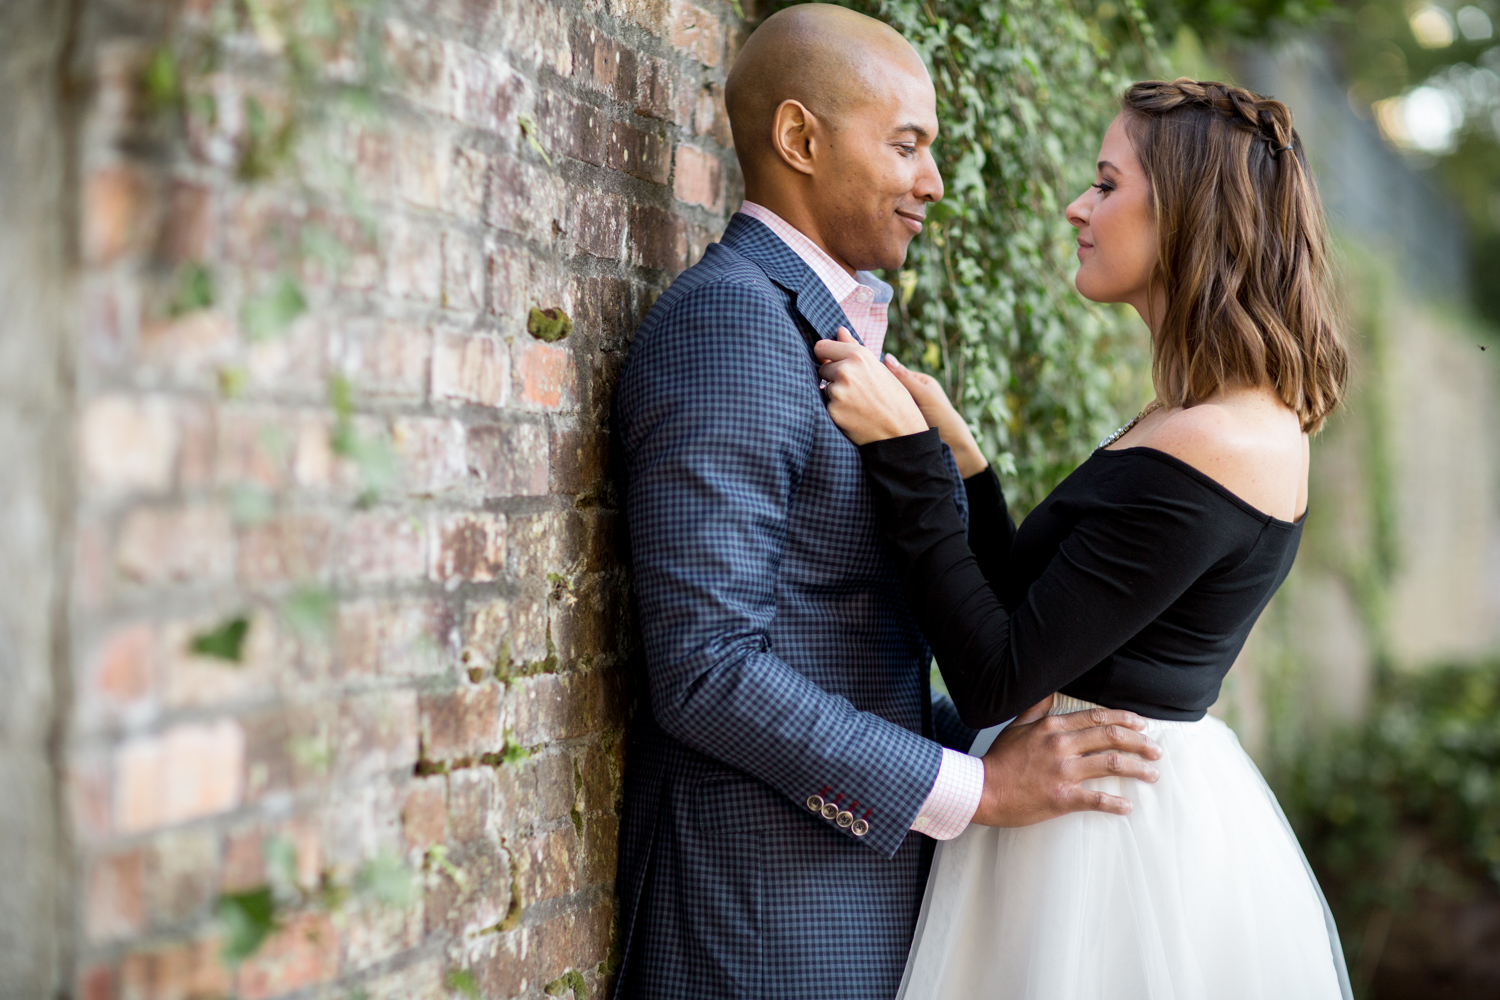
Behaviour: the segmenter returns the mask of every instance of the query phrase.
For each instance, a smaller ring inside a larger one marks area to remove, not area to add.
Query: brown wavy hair
[[[1287,105],[1235,86],[1181,79],[1171,82],[1153,81],[1134,84],[1122,98],[1123,123],[1148,180],[1158,236],[1158,253],[1151,277],[1151,295],[1163,294],[1165,311],[1153,342],[1153,380],[1159,397],[1167,406],[1191,406],[1232,385],[1269,386],[1298,414],[1304,432],[1315,432],[1344,396],[1349,364],[1334,305],[1326,228],[1319,195]]]

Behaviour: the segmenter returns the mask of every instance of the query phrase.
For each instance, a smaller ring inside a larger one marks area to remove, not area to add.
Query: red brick
[[[723,26],[714,15],[684,0],[677,0],[673,5],[670,41],[675,48],[686,51],[706,66],[717,66],[722,59],[725,39]]]
[[[127,516],[121,530],[115,559],[120,571],[130,578],[148,585],[156,585],[225,580],[230,574],[234,558],[233,532],[227,512],[216,507],[200,506],[137,509]]]
[[[335,363],[361,399],[421,402],[425,396],[432,337],[430,330],[415,324],[385,322],[376,327],[352,325],[333,341]]]
[[[435,532],[436,549],[432,562],[432,578],[439,581],[456,580],[487,582],[497,578],[505,565],[505,516],[498,514],[462,514],[450,514],[442,518]]]
[[[512,881],[509,859],[506,853],[487,842],[456,845],[446,859],[464,873],[464,884],[460,884],[447,874],[439,874],[429,884],[425,915],[428,933],[436,932],[455,940],[471,939],[481,932],[491,933],[506,920],[513,904],[511,892]]]
[[[115,786],[115,828],[125,833],[138,832],[223,812],[236,807],[242,799],[246,738],[238,722],[222,718],[214,722],[178,724],[157,735],[136,738],[125,743],[118,752]]]
[[[598,166],[606,166],[609,122],[603,111],[556,92],[544,92],[538,95],[536,118],[541,135],[540,142],[553,156],[562,156]]]
[[[385,291],[394,298],[435,305],[441,302],[443,269],[440,235],[404,222],[396,222],[389,227],[385,241],[386,274]]]
[[[716,158],[686,145],[677,148],[673,185],[674,195],[679,200],[700,206],[715,213],[723,210],[723,186],[722,163]]]
[[[571,409],[577,405],[578,374],[573,352],[569,346],[534,342],[516,344],[514,365],[518,401],[527,407],[553,411]]]
[[[452,611],[445,604],[431,601],[399,600],[371,600],[341,603],[338,612],[336,645],[343,673],[349,675],[404,677],[431,675],[441,671],[456,639],[456,631],[449,619]]]
[[[489,189],[489,205],[487,221],[496,228],[526,238],[551,242],[556,232],[568,228],[571,209],[563,181],[554,173],[509,157],[501,156],[496,161]]]
[[[597,672],[591,671],[583,674],[544,674],[518,679],[514,682],[508,700],[513,740],[524,747],[584,736],[596,728],[601,711],[602,686]]]
[[[188,829],[155,836],[145,850],[145,893],[147,920],[152,927],[176,926],[205,911],[216,895],[219,858],[219,838],[217,833],[206,829]]]
[[[106,637],[97,654],[93,670],[94,684],[105,697],[116,704],[128,704],[145,696],[152,689],[154,673],[156,632],[149,623],[137,623],[121,627]]]
[[[482,670],[498,663],[504,670],[510,666],[540,663],[548,656],[545,581],[536,581],[514,596],[474,603],[468,608],[463,637],[465,662]]]
[[[418,760],[418,700],[412,691],[386,691],[355,698],[346,698],[339,706],[338,761],[340,776],[346,779],[368,780],[382,773],[397,770],[408,773]]]
[[[108,964],[99,964],[88,967],[78,976],[76,994],[82,1000],[117,1000],[119,994],[118,967]]]
[[[606,260],[614,260],[620,257],[621,242],[624,231],[625,205],[622,199],[605,193],[578,191],[573,201],[570,230],[579,252]],[[633,212],[643,206],[631,206]]]
[[[726,149],[733,148],[733,137],[722,88],[717,84],[709,84],[699,90],[694,108],[693,129],[696,135],[710,137],[720,146]]]
[[[491,336],[438,333],[434,346],[432,377],[432,393],[434,400],[497,407],[504,406],[508,396],[510,368],[509,353],[502,342]]]
[[[418,779],[409,786],[401,813],[401,821],[407,851],[426,851],[429,847],[444,844],[448,838],[446,776],[433,776]]]
[[[385,52],[399,85],[416,100],[433,106],[441,102],[445,83],[442,41],[397,21],[386,21]]]
[[[472,425],[466,430],[466,447],[468,467],[479,480],[486,496],[497,497],[546,495],[548,488],[548,440],[545,426],[533,423],[516,423],[507,425],[491,424]]]
[[[82,246],[85,259],[93,265],[107,265],[127,251],[137,246],[143,237],[151,210],[151,191],[149,182],[141,173],[129,167],[116,166],[99,169],[87,178],[84,193]]]
[[[473,239],[463,234],[445,233],[442,239],[443,269],[442,307],[464,313],[476,313],[483,307],[487,272],[487,258],[483,247]]]
[[[640,115],[666,121],[672,121],[675,104],[674,82],[675,76],[670,65],[656,58],[643,56],[638,59],[634,111]]]
[[[635,204],[630,207],[630,242],[634,262],[641,266],[663,270],[674,274],[684,268],[687,248],[685,227],[681,218],[649,205]]]
[[[501,730],[501,687],[492,681],[473,687],[466,687],[442,694],[429,694],[421,696],[420,707],[423,758],[429,760],[477,759],[482,754],[498,752],[503,748],[504,736]]]
[[[169,262],[202,261],[208,256],[215,233],[212,196],[209,188],[201,184],[176,179],[172,184],[166,199],[166,212],[158,239],[157,254]]]
[[[250,586],[273,584],[299,583],[322,577],[327,565],[332,541],[333,527],[325,516],[311,513],[279,515],[262,524],[250,526],[244,530],[240,547],[239,576]]]
[[[218,941],[210,939],[183,942],[127,954],[122,962],[120,976],[120,1000],[210,1000],[228,995],[233,991],[229,971],[220,960]]]
[[[517,886],[527,906],[573,893],[579,888],[577,852],[580,846],[574,826],[568,824],[536,836],[526,841],[510,843],[512,857],[516,866]]]
[[[85,916],[88,938],[92,943],[101,943],[138,933],[145,927],[144,880],[144,856],[140,848],[126,852],[97,859],[90,866]]]
[[[163,397],[134,397],[114,393],[90,401],[80,419],[80,442],[84,466],[91,486],[105,494],[133,492],[162,493],[171,487],[179,439],[179,435],[170,403]]]
[[[607,459],[609,438],[607,433],[590,426],[582,427],[559,420],[553,423],[551,450],[551,488],[553,492],[576,496],[597,487],[604,473]]]
[[[254,408],[230,407],[221,411],[217,424],[216,469],[220,483],[233,485],[254,484],[273,490],[283,487],[288,479],[290,460],[294,445],[293,437],[277,412],[269,408]]]
[[[432,496],[446,492],[464,484],[470,476],[471,453],[464,426],[456,420],[444,418],[411,417],[394,420],[392,428],[392,443],[405,471],[404,482],[412,494]]]
[[[340,942],[336,926],[326,913],[305,913],[291,918],[282,929],[270,937],[256,954],[240,966],[235,977],[236,993],[244,1000],[260,1000],[332,980],[338,974]]]
[[[418,579],[426,574],[427,539],[425,524],[413,514],[382,510],[362,512],[347,519],[341,533],[339,566],[342,578],[354,582],[366,583]]]
[[[665,184],[671,169],[671,144],[660,135],[642,131],[620,122],[611,122],[608,147],[608,165],[610,169],[621,171],[646,181],[657,184]]]

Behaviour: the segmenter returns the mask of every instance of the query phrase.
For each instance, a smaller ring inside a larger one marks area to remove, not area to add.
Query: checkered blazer
[[[905,604],[894,567],[884,549],[858,452],[827,416],[811,345],[850,323],[814,272],[763,224],[737,213],[721,239],[659,299],[634,338],[615,396],[617,445],[623,461],[631,556],[649,679],[650,713],[634,725],[628,750],[619,885],[623,956],[617,996],[658,1000],[891,998],[899,984],[926,877],[931,841],[907,831],[938,774],[942,745],[966,749],[972,737],[945,699],[932,700],[927,682],[930,653]]]

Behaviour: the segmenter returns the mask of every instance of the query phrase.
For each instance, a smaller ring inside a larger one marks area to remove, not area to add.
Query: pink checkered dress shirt
[[[814,242],[766,207],[746,201],[739,211],[767,226],[818,275],[847,316],[864,345],[880,356],[888,325],[888,307],[892,297],[891,286],[868,272],[861,271],[852,276]],[[965,829],[979,807],[985,773],[981,759],[947,748],[943,748],[940,770],[929,793],[910,828],[939,840],[951,840]]]

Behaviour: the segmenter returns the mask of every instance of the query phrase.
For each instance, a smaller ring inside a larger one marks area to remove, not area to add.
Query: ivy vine
[[[1094,154],[1131,72],[1155,63],[1155,35],[1136,2],[1085,7],[1065,0],[849,0],[846,5],[892,24],[922,53],[933,76],[941,131],[935,151],[947,187],[944,200],[930,208],[926,235],[913,243],[905,269],[887,276],[898,289],[888,344],[906,363],[940,377],[1000,472],[1018,514],[1026,511],[1082,460],[1101,437],[1149,398],[1144,329],[1131,313],[1087,303],[1072,286],[1074,240],[1063,209],[1092,178]]]

